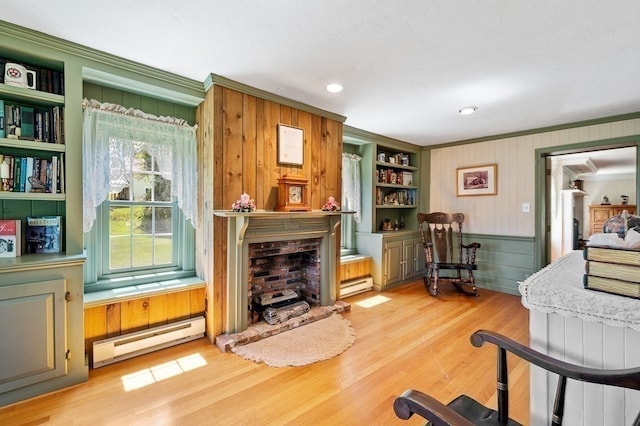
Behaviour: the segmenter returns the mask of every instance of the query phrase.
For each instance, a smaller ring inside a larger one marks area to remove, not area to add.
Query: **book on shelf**
[[[26,224],[25,232],[26,242],[26,249],[27,253],[60,253],[62,250],[62,220],[61,216],[40,216],[38,217],[26,217]]]
[[[0,138],[5,138],[5,117],[4,104],[4,100],[0,99]]]
[[[36,90],[60,95],[64,95],[64,72],[45,67],[41,67],[36,65],[27,63],[11,58],[0,57],[0,70],[2,71],[0,74],[0,83],[4,83],[4,75],[5,65],[7,62],[18,63],[22,65],[30,71],[34,71],[36,76],[35,80],[36,86]]]
[[[16,257],[21,255],[21,220],[5,219],[0,221],[0,257]]]
[[[65,193],[64,164],[64,153],[48,154],[50,155],[21,157],[3,154],[1,147],[0,149],[0,155],[9,166],[9,171],[10,175],[8,184],[9,192],[54,193]]]
[[[9,101],[0,99],[0,106],[2,106],[2,130],[0,130],[5,138],[35,141],[42,142],[64,144],[64,108],[60,106],[48,107],[41,107],[15,104]]]

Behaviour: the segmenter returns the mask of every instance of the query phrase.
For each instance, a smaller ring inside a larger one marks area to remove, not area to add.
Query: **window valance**
[[[85,99],[83,103],[83,182],[84,232],[89,232],[96,218],[96,209],[107,197],[110,192],[119,192],[130,180],[128,162],[136,152],[146,151],[156,158],[159,170],[164,178],[171,180],[172,196],[176,198],[179,207],[194,228],[197,227],[197,217],[196,126],[191,126],[184,120],[172,117],[159,117],[133,109],[128,109],[122,106]]]

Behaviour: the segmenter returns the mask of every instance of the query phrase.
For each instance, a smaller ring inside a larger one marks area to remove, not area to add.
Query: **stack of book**
[[[640,298],[640,249],[635,249],[601,246],[588,246],[584,247],[585,271],[583,282],[585,288],[625,296],[636,298]]]

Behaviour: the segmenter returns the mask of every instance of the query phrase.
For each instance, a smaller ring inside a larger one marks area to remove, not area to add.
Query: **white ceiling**
[[[44,6],[41,0],[0,0],[3,20],[201,81],[212,73],[347,117],[346,125],[421,145],[428,145],[519,131],[640,111],[640,1],[636,0],[402,0],[306,0],[137,0],[59,0]],[[339,82],[346,88],[341,94],[330,94],[323,89],[330,82]],[[474,115],[462,116],[457,111],[468,104],[480,108]]]

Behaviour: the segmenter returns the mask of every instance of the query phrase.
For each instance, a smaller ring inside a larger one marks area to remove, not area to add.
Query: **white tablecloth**
[[[574,316],[590,322],[599,322],[616,327],[629,327],[640,331],[640,300],[592,290],[584,289],[583,278],[585,271],[585,263],[582,250],[568,253],[526,279],[519,283],[519,291],[522,296],[522,303],[526,308],[547,313],[557,313],[564,316]]]

